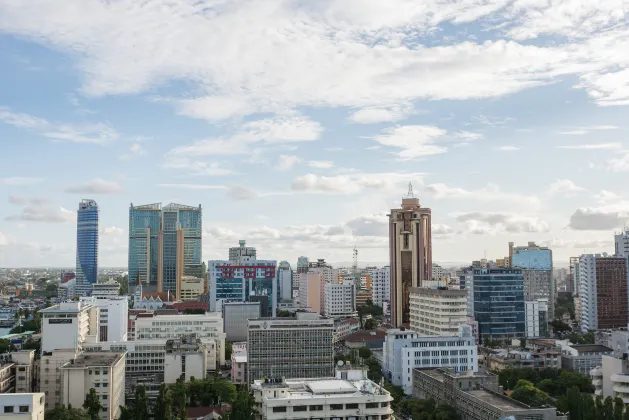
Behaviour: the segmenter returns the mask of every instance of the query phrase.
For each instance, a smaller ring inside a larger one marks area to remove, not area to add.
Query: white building
[[[164,383],[171,384],[176,383],[177,379],[182,379],[187,383],[193,378],[201,380],[205,378],[207,371],[207,347],[194,335],[187,335],[173,340],[167,340],[165,345],[164,368]]]
[[[293,296],[292,290],[293,288],[293,273],[291,269],[290,263],[286,261],[281,261],[278,266],[277,273],[277,282],[279,286],[280,300],[292,300]]]
[[[85,342],[94,342],[98,341],[99,324],[99,308],[92,303],[80,302],[60,302],[62,303],[50,307],[40,311],[42,320],[41,349],[42,352],[49,352],[60,349],[75,349]]]
[[[125,353],[98,352],[84,354],[75,359],[68,362],[61,368],[62,402],[66,407],[70,404],[74,407],[82,407],[86,396],[93,387],[101,401],[102,406],[101,419],[108,420],[118,419],[120,415],[120,406],[125,404]]]
[[[432,278],[435,279],[439,279],[448,276],[448,271],[439,265],[434,263],[432,265]]]
[[[67,301],[65,300],[72,299],[76,294],[76,279],[71,279],[64,283],[59,284],[58,289],[58,298],[60,302]]]
[[[617,397],[621,398],[625,404],[629,404],[629,361],[613,356],[604,355],[602,358],[602,364],[589,371],[592,383],[595,389],[595,395],[605,398],[610,396],[613,400]]]
[[[390,298],[390,266],[386,266],[381,268],[373,267],[367,267],[366,270],[371,277],[372,300],[375,305],[382,306],[384,301],[389,302]]]
[[[393,399],[388,391],[367,378],[367,369],[359,368],[354,369],[342,367],[336,370],[336,375],[333,379],[328,377],[313,379],[255,380],[251,388],[255,402],[259,407],[255,417],[256,420],[276,420],[314,418],[331,419],[393,419],[393,413],[391,403]]]
[[[343,318],[356,316],[356,289],[353,281],[349,280],[345,280],[342,284],[334,283],[325,283],[324,286],[325,295],[324,300],[324,315],[333,318]]]
[[[446,289],[419,287],[421,288],[410,288],[410,327],[420,335],[429,335],[452,336],[458,335],[460,326],[466,324],[468,320],[467,313],[467,290],[452,290]]]
[[[546,337],[548,333],[548,328],[547,326],[549,321],[548,306],[548,299],[537,299],[537,300],[525,302],[525,326],[526,338],[535,338]]]
[[[43,393],[39,392],[40,393],[26,393],[0,394],[0,418],[4,420],[44,420],[45,402],[45,397]]]
[[[618,234],[614,234],[615,250],[615,255],[620,256],[629,257],[629,228],[625,227],[624,231]]]
[[[388,329],[383,348],[383,363],[382,367],[384,376],[395,385],[402,386],[407,395],[412,394],[412,372],[414,368],[430,368],[447,367],[452,368],[457,372],[478,372],[478,365],[477,348],[471,326],[463,325],[459,327],[459,336],[421,336],[414,331],[403,329]]]
[[[70,349],[64,350],[62,349],[49,352],[42,352],[40,363],[39,390],[45,394],[45,408],[50,409],[54,408],[58,405],[63,403],[62,396],[61,375],[60,370],[68,361],[76,359],[81,352],[77,349]]]
[[[14,365],[15,372],[15,393],[28,393],[32,392],[34,388],[35,368],[35,350],[22,350],[20,351],[15,351],[10,353],[11,361],[16,364]]]
[[[96,283],[92,284],[92,290],[91,297],[103,298],[116,297],[120,296],[120,284],[111,278],[109,281],[105,282]]]
[[[98,292],[89,297],[84,297],[80,298],[82,303],[93,305],[99,307],[99,341],[126,341],[128,337],[128,300],[127,296],[112,295],[108,293],[99,293]]]

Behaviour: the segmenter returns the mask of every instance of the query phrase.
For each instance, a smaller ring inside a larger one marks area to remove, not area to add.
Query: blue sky
[[[411,180],[422,204],[433,210],[434,260],[447,263],[505,256],[508,240],[521,244],[532,241],[553,247],[556,265],[579,253],[612,251],[613,232],[623,227],[629,217],[626,181],[629,170],[626,115],[629,102],[629,2],[618,1],[474,0],[327,0],[318,2],[267,0],[116,0],[4,0],[0,10],[0,266],[72,266],[74,262],[76,209],[81,198],[94,198],[101,207],[101,266],[126,266],[128,205],[158,202],[204,206],[204,260],[226,257],[226,248],[243,238],[258,248],[261,258],[295,261],[298,255],[348,262],[356,244],[362,262],[387,261],[386,212],[397,205]]]

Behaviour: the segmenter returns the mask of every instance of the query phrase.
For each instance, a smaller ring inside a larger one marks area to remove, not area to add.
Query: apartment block
[[[0,394],[0,417],[4,420],[44,420],[45,404],[45,397],[43,393],[15,393],[11,394]]]
[[[390,302],[390,266],[386,266],[381,268],[375,267],[367,267],[366,270],[371,277],[371,284],[372,298],[374,305],[383,306],[383,302]]]
[[[324,304],[324,315],[328,317],[337,318],[342,318],[351,317],[356,315],[356,289],[353,280],[344,280],[341,284],[335,283],[325,283],[324,288],[325,293]]]
[[[458,334],[460,326],[467,323],[467,290],[451,290],[443,288],[410,288],[410,328],[415,331],[420,335],[429,335],[454,336]]]

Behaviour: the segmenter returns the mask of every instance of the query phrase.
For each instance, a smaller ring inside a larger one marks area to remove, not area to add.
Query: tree
[[[14,350],[14,348],[10,341],[5,339],[1,339],[3,340],[0,340],[0,353],[2,353],[9,352]]]
[[[358,349],[359,357],[361,357],[363,359],[368,359],[371,357],[372,353],[370,349],[368,347],[364,346]]]
[[[527,346],[526,339],[522,338],[518,341],[520,341],[520,348],[522,349],[526,349],[526,344]]]
[[[138,385],[135,390],[135,399],[133,416],[135,420],[149,420],[148,400],[146,394],[146,388],[142,385]]]
[[[56,408],[45,412],[45,420],[91,420],[90,416],[83,410],[79,409],[75,409],[71,407],[66,407],[63,405]]]
[[[364,329],[371,330],[375,329],[377,325],[376,326],[376,321],[372,318],[370,318],[366,320],[364,324]]]
[[[155,407],[154,412],[154,416],[155,420],[172,420],[172,399],[170,391],[167,387],[163,382],[160,387],[158,398]]]
[[[227,340],[225,342],[225,359],[227,360],[231,360],[231,358],[233,350],[233,346],[231,342]]]
[[[245,390],[241,390],[238,394],[235,401],[232,405],[232,410],[229,416],[230,420],[249,420],[253,418],[253,398],[251,394]]]
[[[94,388],[90,388],[89,392],[86,396],[83,406],[86,410],[91,420],[99,420],[100,413],[103,407],[101,401]]]
[[[118,420],[134,420],[130,409],[128,407],[124,406],[119,406],[121,414]]]
[[[279,317],[290,317],[291,315],[289,311],[285,310],[277,310],[276,314],[278,318]]]
[[[206,313],[206,310],[202,308],[187,308],[183,310],[183,314],[189,314],[193,315],[196,314],[200,314],[202,315]]]
[[[553,399],[546,393],[535,387],[532,382],[525,380],[519,380],[511,395],[512,398],[523,403],[535,408],[546,406],[553,406]]]
[[[181,380],[177,380],[176,384],[172,386],[171,390],[173,399],[173,408],[175,409],[177,418],[180,420],[187,420],[187,414],[188,392],[186,384]]]
[[[614,410],[613,419],[616,420],[623,420],[623,413],[625,406],[625,405],[622,399],[618,397],[617,396],[614,400]],[[629,409],[626,411],[629,412]]]

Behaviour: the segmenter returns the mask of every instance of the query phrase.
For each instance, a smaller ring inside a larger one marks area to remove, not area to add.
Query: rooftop
[[[277,400],[281,399],[286,400],[309,399],[322,397],[329,398],[339,398],[346,397],[350,395],[362,396],[367,395],[389,395],[389,393],[371,380],[348,380],[333,378],[322,378],[318,379],[289,379],[275,383],[266,383],[260,380],[254,381],[254,387],[281,389],[286,390],[276,397],[267,397],[268,399]]]
[[[580,345],[571,345],[570,347],[576,350],[580,353],[593,353],[608,352],[612,352],[614,351],[610,348],[602,345],[592,344],[584,344]]]
[[[90,353],[82,355],[64,365],[63,368],[73,368],[96,367],[108,367],[113,366],[126,356],[124,352],[119,353],[109,352],[90,352]]]
[[[517,401],[507,397],[503,397],[498,394],[489,391],[485,389],[476,389],[467,391],[467,393],[495,407],[505,411],[514,410],[521,410],[529,407],[523,404],[517,402]]]

